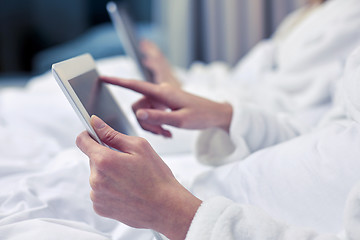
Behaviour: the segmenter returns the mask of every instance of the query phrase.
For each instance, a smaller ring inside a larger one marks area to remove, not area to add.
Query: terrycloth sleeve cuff
[[[225,164],[243,159],[249,155],[250,151],[246,141],[238,132],[241,132],[241,128],[247,128],[248,126],[243,119],[245,118],[244,113],[241,106],[239,106],[239,101],[236,97],[227,99],[227,101],[233,106],[233,114],[231,123],[230,128],[228,133],[222,129],[216,128],[207,129],[201,132],[198,137],[195,150],[197,158],[201,163],[208,165],[217,166]]]
[[[212,234],[218,219],[227,208],[234,203],[230,200],[222,197],[216,197],[206,201],[204,201],[200,207],[195,215],[188,232],[185,240],[190,240],[194,239],[199,240],[203,240],[201,239],[207,240],[211,239]]]
[[[261,240],[265,239],[274,240],[293,240],[291,239],[304,240],[310,239],[319,240],[339,240],[339,238],[332,234],[319,234],[311,230],[288,225],[277,221],[260,209],[253,206],[237,204],[228,199],[221,197],[216,197],[204,202],[197,211],[186,236],[186,240],[213,240],[217,239],[228,240],[236,240],[240,239],[255,240]]]

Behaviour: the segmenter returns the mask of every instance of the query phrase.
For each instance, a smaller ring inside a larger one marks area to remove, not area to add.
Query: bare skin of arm
[[[130,89],[144,95],[140,100],[133,104],[133,110],[136,115],[138,121],[143,129],[167,137],[171,137],[171,133],[162,126],[168,125],[180,128],[189,129],[204,129],[216,127],[229,132],[233,111],[232,106],[228,103],[221,103],[212,101],[186,92],[179,88],[173,86],[167,83],[155,84],[142,81],[121,79],[120,78],[102,77],[102,81]]]
[[[188,191],[177,181],[169,168],[155,152],[147,141],[141,138],[124,135],[112,129],[96,116],[92,116],[91,123],[98,136],[105,144],[120,151],[114,150],[99,144],[89,136],[86,131],[77,136],[76,145],[89,157],[91,170],[90,183],[92,190],[90,194],[95,212],[102,216],[114,219],[136,228],[143,228],[152,229],[161,233],[171,239],[184,239],[195,214],[202,202]]]

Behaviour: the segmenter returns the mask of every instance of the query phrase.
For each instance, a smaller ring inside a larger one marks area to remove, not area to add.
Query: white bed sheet
[[[48,72],[31,80],[25,88],[5,88],[0,90],[0,233],[1,239],[21,239],[35,237],[41,239],[152,239],[152,233],[147,230],[135,230],[113,220],[103,218],[94,213],[89,196],[90,187],[88,182],[89,174],[88,158],[75,147],[75,138],[84,128],[73,110],[50,73]],[[139,96],[132,92],[112,86],[113,93],[136,127],[141,136],[145,137],[160,154],[182,184],[189,186],[196,175],[209,168],[197,163],[192,153],[192,148],[197,135],[197,131],[191,131],[172,129],[174,133],[174,139],[170,140],[147,133],[138,126],[130,106]],[[133,78],[138,78],[133,63],[124,58],[101,60],[98,65],[98,70],[106,75]]]
[[[84,128],[50,73],[48,72],[31,80],[25,88],[8,88],[0,90],[0,185],[2,189],[0,193],[0,236],[6,239],[19,239],[23,236],[44,236],[44,239],[102,239],[106,238],[117,239],[152,239],[152,233],[147,230],[135,230],[115,221],[100,217],[94,213],[89,196],[89,186],[88,182],[89,172],[88,160],[75,146],[76,137]],[[180,182],[186,186],[190,186],[196,176],[210,168],[197,163],[193,154],[193,148],[198,132],[171,128],[175,137],[171,140],[150,134],[140,129],[132,112],[131,104],[140,96],[133,92],[116,87],[111,87],[112,92],[141,135],[147,139],[170,167]],[[100,74],[129,78],[139,78],[133,63],[125,58],[112,58],[97,62]],[[209,72],[219,72],[212,77],[221,79],[229,69],[220,64],[214,64],[188,73],[187,78],[191,82],[192,72],[195,79],[206,80]],[[212,94],[215,99],[222,94]]]

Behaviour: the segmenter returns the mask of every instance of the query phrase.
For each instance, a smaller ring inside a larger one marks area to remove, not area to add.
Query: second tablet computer
[[[145,81],[155,83],[152,72],[142,64],[142,55],[138,48],[138,44],[139,44],[134,32],[132,23],[128,15],[126,10],[118,4],[114,2],[107,2],[107,10],[109,14],[116,31],[120,39],[126,53],[129,56],[134,60],[137,66]]]
[[[53,75],[75,111],[85,126],[90,135],[101,144],[103,144],[98,137],[90,124],[90,117],[94,115],[98,116],[114,129],[124,134],[131,135],[136,135],[136,133],[125,114],[115,100],[105,83],[100,81],[98,71],[97,73],[95,62],[90,54],[85,54],[80,56],[61,62],[52,65]]]

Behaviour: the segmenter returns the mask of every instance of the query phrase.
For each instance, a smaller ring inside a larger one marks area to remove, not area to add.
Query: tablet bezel
[[[104,145],[95,132],[90,123],[90,117],[88,113],[68,81],[80,75],[90,71],[96,69],[95,63],[90,54],[85,54],[62,62],[52,64],[52,72],[55,79],[73,108],[88,132],[98,143]]]
[[[81,76],[82,75],[93,71],[99,76],[94,59],[92,57],[90,54],[84,54],[79,56],[78,56],[52,65],[52,69],[53,75],[72,107],[91,136],[99,143],[106,146],[100,139],[96,134],[90,123],[90,116],[85,107],[74,90],[69,81]],[[135,136],[137,135],[135,130],[117,102],[113,96],[109,88],[105,85],[102,87],[107,88],[107,91],[115,104],[118,108],[119,113],[122,120],[123,125],[126,130],[122,133],[133,135]]]

